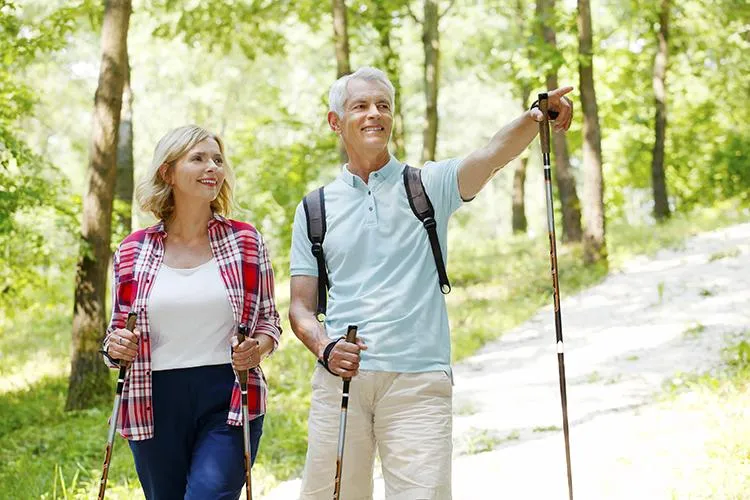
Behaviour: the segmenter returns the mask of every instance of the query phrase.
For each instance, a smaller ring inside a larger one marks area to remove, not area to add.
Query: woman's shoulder
[[[141,244],[152,234],[157,234],[163,231],[163,223],[161,222],[154,225],[134,231],[123,239],[119,246],[120,249]]]
[[[226,219],[226,222],[231,226],[235,233],[244,234],[251,234],[256,237],[260,237],[260,233],[255,227],[255,226],[248,222],[231,219]]]

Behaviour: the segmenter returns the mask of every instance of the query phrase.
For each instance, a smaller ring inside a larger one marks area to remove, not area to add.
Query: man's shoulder
[[[447,159],[437,160],[430,160],[426,161],[422,167],[423,171],[435,172],[437,171],[446,170],[457,167],[461,163],[462,159],[461,157],[452,157]]]

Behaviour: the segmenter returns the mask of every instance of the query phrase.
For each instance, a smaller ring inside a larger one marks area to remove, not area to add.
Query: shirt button
[[[379,174],[377,173],[372,174],[375,176],[373,177],[378,177]]]
[[[373,207],[369,207],[369,211],[373,211]]]
[[[371,195],[371,191],[367,191],[369,192],[366,194]]]

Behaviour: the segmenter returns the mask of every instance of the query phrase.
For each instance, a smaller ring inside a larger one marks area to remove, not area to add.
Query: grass
[[[696,338],[700,336],[706,329],[705,325],[701,323],[697,323],[684,330],[683,335],[687,338]]]
[[[737,336],[742,339],[723,350],[724,365],[714,371],[696,375],[679,375],[666,385],[666,396],[672,407],[684,411],[698,413],[708,431],[701,456],[691,464],[691,470],[683,471],[683,475],[690,479],[676,485],[672,494],[673,498],[712,498],[732,499],[747,498],[750,493],[750,429],[747,416],[750,405],[750,332],[745,332]]]
[[[724,251],[716,252],[709,256],[709,262],[726,258],[730,258],[738,256],[741,253],[739,248],[734,248]]]
[[[71,310],[73,284],[56,283],[58,290],[40,290],[31,308],[0,317],[0,469],[0,490],[4,499],[56,498],[91,498],[96,494],[111,406],[107,405],[84,411],[63,412],[69,364]],[[513,237],[496,240],[470,238],[459,228],[459,239],[452,240],[449,272],[454,288],[448,299],[454,362],[466,358],[486,343],[526,320],[541,307],[552,303],[547,237],[530,239]],[[314,359],[296,339],[285,321],[281,349],[263,365],[270,387],[269,413],[266,418],[262,443],[254,470],[255,488],[258,493],[278,482],[301,474],[306,446],[306,423]],[[632,227],[614,223],[607,227],[611,269],[616,269],[632,255],[653,253],[662,248],[679,246],[684,239],[700,231],[734,223],[741,219],[721,207],[684,217],[676,216],[663,225]],[[561,291],[563,298],[601,281],[608,271],[601,266],[583,267],[581,246],[567,245],[558,247]],[[117,438],[108,485],[108,498],[142,498],[127,443]],[[279,308],[284,318],[288,309],[288,284],[280,282],[277,287]],[[477,449],[493,444],[489,438],[477,441]],[[504,441],[513,437],[497,438]]]
[[[470,429],[464,446],[461,454],[472,455],[491,451],[501,444],[519,440],[521,434],[517,431],[512,431],[505,436],[500,436],[493,432],[486,429]]]

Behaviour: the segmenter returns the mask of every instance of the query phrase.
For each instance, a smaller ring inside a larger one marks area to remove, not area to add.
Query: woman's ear
[[[163,163],[159,168],[159,175],[162,180],[168,185],[172,186],[171,171],[168,163]]]

